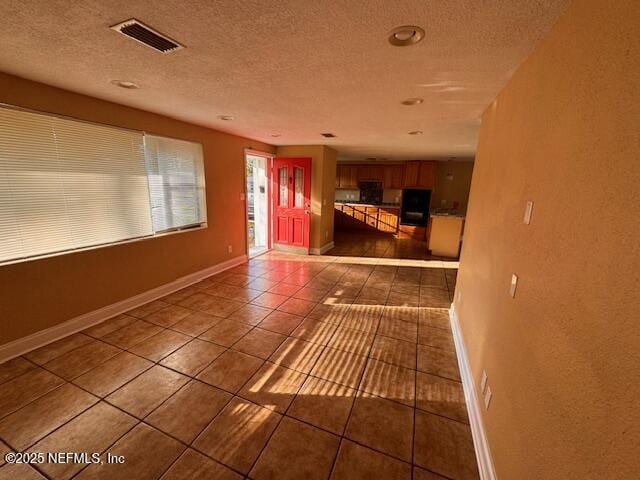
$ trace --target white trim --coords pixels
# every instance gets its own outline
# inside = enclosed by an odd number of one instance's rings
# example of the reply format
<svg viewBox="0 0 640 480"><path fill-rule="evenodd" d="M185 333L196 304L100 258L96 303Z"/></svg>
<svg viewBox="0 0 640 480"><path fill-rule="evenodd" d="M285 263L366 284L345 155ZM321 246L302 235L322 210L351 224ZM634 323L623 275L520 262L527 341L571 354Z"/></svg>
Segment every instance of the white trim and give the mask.
<svg viewBox="0 0 640 480"><path fill-rule="evenodd" d="M244 149L243 163L244 167L243 172L244 183L243 187L244 197L244 209L246 250L247 257L250 259L263 254L270 250L273 242L272 233L272 207L270 199L271 195L271 176L274 154L270 154L247 148ZM247 170L247 159L248 155L262 157L266 159L267 198L267 245L263 252L262 250L252 255L250 250L248 233L248 213Z"/></svg>
<svg viewBox="0 0 640 480"><path fill-rule="evenodd" d="M332 241L328 243L319 248L310 248L309 250L309 254L314 255L321 255L331 249L335 246L333 241Z"/></svg>
<svg viewBox="0 0 640 480"><path fill-rule="evenodd" d="M481 480L496 480L496 476L489 445L484 427L481 411L481 406L484 403L479 402L466 349L453 303L449 310L450 321L452 329L465 397L476 455Z"/></svg>
<svg viewBox="0 0 640 480"><path fill-rule="evenodd" d="M245 156L250 155L264 157L269 159L273 159L275 156L275 154L261 151L252 149L250 148L245 148L244 150Z"/></svg>
<svg viewBox="0 0 640 480"><path fill-rule="evenodd" d="M262 255L266 253L271 250L268 247L264 247L251 253L250 248L249 250L250 252L248 256L249 259L252 259Z"/></svg>
<svg viewBox="0 0 640 480"><path fill-rule="evenodd" d="M171 282L126 299L71 319L59 324L5 344L0 345L0 363L8 360L99 323L107 319L179 290L210 276L241 264L247 262L247 255L241 255L229 260L177 279Z"/></svg>

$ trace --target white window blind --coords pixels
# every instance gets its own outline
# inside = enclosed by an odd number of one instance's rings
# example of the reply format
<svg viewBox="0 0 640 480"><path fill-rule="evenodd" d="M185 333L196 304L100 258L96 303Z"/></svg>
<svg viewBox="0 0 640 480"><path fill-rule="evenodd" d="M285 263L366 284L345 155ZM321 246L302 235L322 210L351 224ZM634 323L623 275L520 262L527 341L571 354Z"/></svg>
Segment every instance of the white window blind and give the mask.
<svg viewBox="0 0 640 480"><path fill-rule="evenodd" d="M145 134L145 153L147 165L153 228L155 232L160 232L200 225L206 222L205 186L202 147L196 143Z"/></svg>
<svg viewBox="0 0 640 480"><path fill-rule="evenodd" d="M115 242L153 234L150 216L148 185L145 168L142 133L8 108L0 108L0 262Z"/></svg>

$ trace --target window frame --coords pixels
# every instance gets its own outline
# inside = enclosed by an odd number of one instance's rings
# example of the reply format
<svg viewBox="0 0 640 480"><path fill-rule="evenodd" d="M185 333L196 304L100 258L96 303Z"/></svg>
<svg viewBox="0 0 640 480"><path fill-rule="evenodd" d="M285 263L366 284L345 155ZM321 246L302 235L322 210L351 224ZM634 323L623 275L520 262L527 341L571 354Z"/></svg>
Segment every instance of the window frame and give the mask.
<svg viewBox="0 0 640 480"><path fill-rule="evenodd" d="M204 146L202 142L198 142L188 139L172 137L159 133L154 133L150 131L124 127L108 123L98 122L59 113L42 110L38 110L0 102L0 108L56 117L61 119L68 120L90 124L98 126L104 126L142 134L143 136L148 135L163 137L167 139L185 141L200 144L203 152L203 176L204 184L203 207L205 219L203 223L174 228L169 230L138 237L93 245L79 248L75 248L59 251L13 259L4 261L0 261L0 268L6 266L23 263L77 253L106 248L121 245L146 241L168 236L208 229L207 191L206 186L206 170L204 156Z"/></svg>

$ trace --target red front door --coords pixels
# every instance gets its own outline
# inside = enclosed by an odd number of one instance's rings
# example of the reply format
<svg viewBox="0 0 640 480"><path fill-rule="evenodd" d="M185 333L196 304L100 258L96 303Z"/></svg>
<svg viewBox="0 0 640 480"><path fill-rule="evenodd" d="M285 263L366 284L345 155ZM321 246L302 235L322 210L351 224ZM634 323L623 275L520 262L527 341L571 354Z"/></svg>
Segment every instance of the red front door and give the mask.
<svg viewBox="0 0 640 480"><path fill-rule="evenodd" d="M308 254L310 233L310 217L311 169L311 158L274 158L273 163L273 239L276 247L287 248L294 250L305 249Z"/></svg>

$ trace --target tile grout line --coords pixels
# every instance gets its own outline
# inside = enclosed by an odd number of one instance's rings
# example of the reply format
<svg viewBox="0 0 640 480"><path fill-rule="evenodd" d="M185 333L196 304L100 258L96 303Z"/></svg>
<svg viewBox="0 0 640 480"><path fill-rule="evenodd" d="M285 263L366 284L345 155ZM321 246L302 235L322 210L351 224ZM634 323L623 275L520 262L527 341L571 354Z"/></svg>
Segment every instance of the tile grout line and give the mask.
<svg viewBox="0 0 640 480"><path fill-rule="evenodd" d="M332 476L335 470L337 464L337 460L344 441L346 437L345 437L351 418L356 402L358 399L358 394L359 388L367 368L368 360L367 360L360 376L357 387L354 389L355 391L354 397L344 426L342 432L338 446L329 473L328 479ZM380 318L376 326L376 331L374 334L374 338L379 328L380 322ZM371 274L366 278L368 279Z"/></svg>
<svg viewBox="0 0 640 480"><path fill-rule="evenodd" d="M148 368L144 370L127 382L126 382L115 390L114 391L124 387L126 385L143 374L151 368L156 365L160 366L164 368L168 368L170 370L177 371L170 368L160 364L161 361L174 353L178 350L191 343L197 338L204 342L208 340L200 339L199 336L186 335L192 338L183 345L178 346L174 349L165 354L159 359L155 361L151 359L152 365ZM286 416L290 418L294 418L296 421L300 421L313 427L325 431L327 431L323 429L315 426L304 421L302 421L288 415L288 411L295 400L304 384L307 380L305 378L305 382L303 382L297 390L291 402L287 407L284 413L280 419L278 423L271 434L265 445L258 456L258 457L252 466L252 468L254 467L260 457L260 456L266 447L271 437L282 421L282 417ZM356 392L359 391L362 386L362 382L366 368L370 361L370 360L374 360L389 364L389 365L393 365L397 367L402 367L402 365L398 365L393 363L382 360L376 359L373 357L371 355L373 344L369 346L365 355L363 355L367 360L367 362L363 371L360 376ZM150 412L143 418L145 418L155 411L167 402L171 398L179 392L181 391L193 380L202 382L199 380L194 377L196 376L186 375L181 372L177 372L189 378L186 383L168 397L165 399ZM344 269L339 277L335 280L331 279L332 285L332 289L339 284L342 279L351 271L356 270L353 266ZM338 450L336 452L336 458L334 458L334 464L332 467L332 472L335 465L335 463L339 449L342 444L342 440L345 438L344 435L352 414L355 403L355 397L354 401L351 407L347 421L343 430L343 435L339 438L341 438ZM361 294L363 289L364 289L367 282L370 278L375 269L376 266L381 264L373 265L369 271L364 282L359 283L359 287L357 295L356 293L356 298ZM318 277L319 273L323 271L331 265L340 265L339 263L331 262L327 262L327 265L310 277L312 280L308 281L307 284L310 283L313 279ZM120 352L106 360L95 367L73 378L74 379L91 371L107 362L111 360L122 352ZM78 416L88 409L85 410L66 422L61 425L41 438L44 438L56 431L58 429L70 422ZM206 365L195 373L197 375L213 363L220 356L218 355ZM338 330L341 326L342 318L340 324L336 324L336 329L332 333L330 337L329 342L335 338ZM383 317L382 312L378 318L378 323L376 327L376 331L374 333L374 340L378 333L382 317ZM141 343L162 333L161 331L153 335L142 340L129 348L133 348ZM290 272L278 281L278 283L284 283L284 279L289 275L296 271L300 270L303 267L300 267L296 270ZM224 409L233 398L237 397L246 400L248 400L236 394L233 394L230 399L220 411ZM219 355L221 355L227 351L232 349L233 345L234 345L244 337L244 335L240 339L233 343L231 347L223 346L226 349ZM110 343L105 341L100 338L94 337L86 334L84 334L92 339L103 342L103 343L110 344ZM149 361L150 359L147 358L129 351L129 349L122 349L122 351L126 351L132 354ZM105 401L107 404L112 405L104 399L109 395L114 392L110 392L104 397L99 397L98 403L101 401ZM357 355L359 355L358 353L347 350L341 348L337 348L337 350ZM415 439L415 412L417 408L415 405L416 400L414 399L414 430L413 434ZM260 328L259 323L255 325L251 324L247 325L252 327L247 334L256 328ZM176 331L170 328L174 325L166 327L162 325L157 325L164 330ZM146 423L144 419L137 422L132 429L140 423L144 423L154 429L156 428ZM456 381L453 379L449 379L436 374L430 374L426 372L422 372L452 381ZM292 337L291 334L293 332L289 332L289 334L283 335L286 337L285 340L289 338L295 339L298 337ZM232 311L225 316L220 318L227 318L225 319L234 320L229 318L234 312ZM308 316L311 310L302 316L303 320L310 319ZM208 427L213 420L212 418L211 422L204 427L200 433L196 435L196 438ZM327 345L322 345L322 351L319 353L322 354L327 348L331 348ZM387 296L385 299L385 305L387 302L388 296L392 293L392 287L388 291ZM405 340L394 338L396 337L388 337L384 335L380 335L380 336L393 339L399 341L405 341ZM242 302L243 306L250 305L251 300L245 301ZM51 371L46 368L36 364L36 368L40 367L40 368L49 372ZM288 299L297 298L293 296L298 292L296 292L292 295L286 295ZM310 377L316 378L320 378L313 375L309 374L305 374L307 379ZM131 317L149 323L149 321L142 318L138 318L133 316ZM273 363L268 359L260 359L263 361L262 365L268 362ZM72 383L72 385L77 386L70 380L62 379L67 383ZM314 362L312 369L314 368L318 361L319 355ZM253 374L243 385L240 389L241 391L245 384L253 377ZM68 352L63 353L60 357L65 355L71 352L76 349L73 349ZM198 312L203 310L198 310L188 309L194 312ZM280 310L274 309L270 309L272 313ZM126 325L114 330L116 331L126 327ZM353 308L353 304L349 304L348 308L350 309ZM416 364L415 372L418 372L417 363ZM311 301L317 305L322 304L317 302ZM7 381L9 381L19 377L19 375ZM173 463L185 453L183 452ZM167 434L170 438L176 438L171 435ZM367 448L377 451L377 450L371 448L364 445ZM23 408L30 404L27 404L19 408ZM53 389L54 390L65 384L63 384ZM330 293L329 291L325 296L326 298ZM308 299L304 298L301 300L309 301ZM434 348L438 348L440 347L434 346L430 346ZM281 365L278 365L283 368L288 368ZM353 330L362 332L363 331L355 329ZM118 440L123 437L121 437L113 443L115 444ZM323 380L332 383L331 381L322 379ZM416 353L416 363L417 361L417 351ZM24 358L31 363L34 363L29 360ZM97 404L93 404L90 408L91 408ZM208 295L210 295L206 292L202 292ZM76 348L80 348L84 345L82 345ZM122 348L116 345L114 345L118 348ZM91 395L95 395L93 393L89 392ZM129 413L125 412L127 415L131 415ZM276 270L267 270L270 271L278 271ZM275 333L282 334L279 332L273 332ZM454 419L448 419L450 420L457 421ZM248 288L245 284L244 288ZM215 344L215 342L211 342L209 343ZM38 399L34 399L31 403ZM256 404L264 408L262 405ZM304 289L304 286L299 287ZM414 386L414 393L415 391L415 383ZM393 286L393 279L391 285ZM176 305L171 303L170 303L170 305ZM243 324L245 322L238 322ZM419 345L417 342L415 346ZM418 308L422 307L421 304ZM414 323L412 322L405 322L408 323ZM399 267L395 267L396 270ZM200 292L203 290L197 290ZM325 297L321 301L325 300ZM151 312L150 315L155 312ZM349 328L348 326L343 328ZM431 328L437 328L436 326ZM305 341L307 340L301 339L299 339ZM225 389L219 389L223 391ZM45 395L50 392L46 392ZM374 396L378 396L375 393ZM385 398L384 396L379 398ZM386 400L392 400L391 398ZM255 403L249 400L251 403ZM441 416L437 414L433 415ZM443 418L449 418L443 416ZM219 415L220 412L215 416ZM165 434L166 432L161 431ZM210 459L211 457L206 456ZM263 318L261 321L265 320ZM212 329L215 325L211 327ZM310 343L315 343L314 341ZM333 433L332 431L328 433ZM172 467L170 465L168 468ZM239 288L242 288L240 285ZM179 321L174 323L178 323L180 320ZM282 342L279 344L282 345ZM381 453L385 454L382 451ZM208 331L208 329L204 331ZM57 376L57 374L53 374ZM119 407L113 406L117 408ZM296 371L295 369L292 370ZM41 439L37 440L40 441ZM413 453L412 458L413 460ZM199 334L202 335L202 333ZM127 432L126 431L125 436ZM421 267L416 267L419 268ZM234 284L229 284L232 285ZM271 287L274 288L276 287ZM218 297L221 298L223 297ZM404 319L399 319L402 320ZM158 324L153 324L156 325ZM183 332L178 332L181 333ZM412 342L407 342L410 343ZM447 349L442 349L445 350ZM32 370L34 369L29 369ZM220 387L215 387L218 388ZM42 397L37 397L40 398ZM430 413L432 412L427 412ZM137 417L132 417L135 418ZM462 423L464 422L459 422ZM359 442L354 442L357 443ZM413 449L413 444L412 447ZM216 462L219 463L221 462Z"/></svg>

